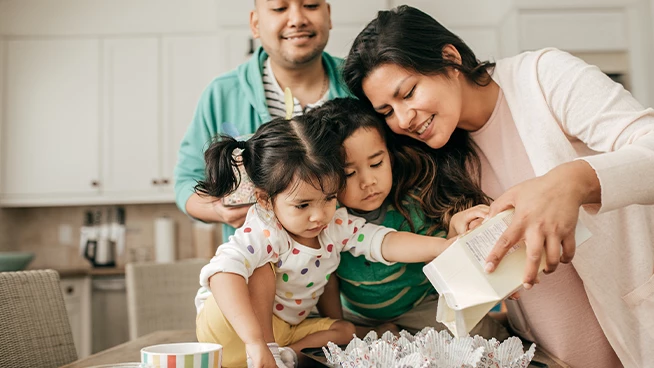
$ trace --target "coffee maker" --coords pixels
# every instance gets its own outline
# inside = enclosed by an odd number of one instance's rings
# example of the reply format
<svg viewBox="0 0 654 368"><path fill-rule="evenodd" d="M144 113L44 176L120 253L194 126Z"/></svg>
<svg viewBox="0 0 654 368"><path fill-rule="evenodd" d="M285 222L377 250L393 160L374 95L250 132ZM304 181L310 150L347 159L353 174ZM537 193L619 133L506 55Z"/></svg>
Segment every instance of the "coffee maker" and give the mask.
<svg viewBox="0 0 654 368"><path fill-rule="evenodd" d="M124 248L125 224L125 213L122 207L116 208L108 208L103 219L103 210L86 211L84 225L81 230L81 242L80 246L83 251L83 256L90 261L93 267L115 267L117 255L121 253Z"/></svg>

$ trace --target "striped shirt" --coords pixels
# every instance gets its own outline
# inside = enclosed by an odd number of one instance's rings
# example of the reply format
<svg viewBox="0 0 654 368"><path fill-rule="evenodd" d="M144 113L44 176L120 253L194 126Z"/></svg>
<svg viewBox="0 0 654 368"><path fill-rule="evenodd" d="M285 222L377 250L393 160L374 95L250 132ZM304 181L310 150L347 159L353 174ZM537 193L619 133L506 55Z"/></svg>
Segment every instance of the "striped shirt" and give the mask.
<svg viewBox="0 0 654 368"><path fill-rule="evenodd" d="M274 76L272 68L270 64L270 58L268 58L263 66L263 84L268 110L272 118L285 117L286 113L284 98L284 93ZM329 88L327 88L326 92L319 100L312 104L307 104L304 109L302 107L298 99L294 97L294 109L293 116L301 115L312 109L320 106L328 100Z"/></svg>

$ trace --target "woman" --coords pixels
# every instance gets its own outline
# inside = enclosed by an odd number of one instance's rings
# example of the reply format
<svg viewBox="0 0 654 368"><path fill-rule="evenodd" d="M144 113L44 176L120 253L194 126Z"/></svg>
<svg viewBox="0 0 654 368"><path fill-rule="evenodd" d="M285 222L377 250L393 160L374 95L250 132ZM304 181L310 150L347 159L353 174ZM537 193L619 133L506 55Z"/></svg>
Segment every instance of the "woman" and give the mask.
<svg viewBox="0 0 654 368"><path fill-rule="evenodd" d="M481 189L496 200L491 207L491 216L510 207L515 207L515 218L487 259L487 271L492 272L510 247L522 238L526 241L529 260L525 267L525 290L540 281L540 286L522 294L520 301L509 301L509 321L518 334L536 342L572 366L613 367L623 365L631 367L644 366L654 360L654 194L650 182L654 174L654 110L644 108L626 91L595 68L566 53L553 49L526 53L494 63L479 62L464 42L429 16L414 8L402 6L390 11L382 11L355 39L344 68L344 80L356 97L369 101L394 133L403 136L405 144L425 144L437 150L443 165L460 164L462 160L451 160L450 152L466 155L466 168L479 173ZM573 239L577 220L589 228L594 236L577 249ZM542 255L546 260L545 274L556 272L538 279L537 270Z"/></svg>

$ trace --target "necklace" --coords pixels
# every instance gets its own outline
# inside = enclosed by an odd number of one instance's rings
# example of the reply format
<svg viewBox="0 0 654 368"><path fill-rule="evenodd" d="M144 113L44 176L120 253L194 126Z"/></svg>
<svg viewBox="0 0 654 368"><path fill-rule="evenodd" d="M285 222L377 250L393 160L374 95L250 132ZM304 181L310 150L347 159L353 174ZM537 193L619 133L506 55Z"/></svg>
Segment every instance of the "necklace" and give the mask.
<svg viewBox="0 0 654 368"><path fill-rule="evenodd" d="M320 93L317 98L316 101L317 102L321 100L323 96L326 92L328 88L329 84L329 79L326 72L323 75L323 82Z"/></svg>

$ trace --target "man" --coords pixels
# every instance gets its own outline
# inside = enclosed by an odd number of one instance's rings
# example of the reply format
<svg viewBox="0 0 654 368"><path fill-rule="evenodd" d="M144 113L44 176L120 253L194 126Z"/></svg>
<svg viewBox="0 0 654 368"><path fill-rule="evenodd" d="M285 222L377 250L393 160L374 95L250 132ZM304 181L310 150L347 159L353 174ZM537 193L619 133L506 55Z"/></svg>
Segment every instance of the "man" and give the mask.
<svg viewBox="0 0 654 368"><path fill-rule="evenodd" d="M177 205L184 213L206 222L223 222L223 240L234 234L234 228L243 224L249 206L237 207L225 207L219 198L198 196L193 189L198 180L204 179L204 152L213 136L219 134L242 135L254 133L259 126L275 117L285 116L283 89L290 88L295 99L294 115L298 115L331 99L348 95L346 88L338 83L341 60L323 52L328 40L331 27L330 6L325 0L289 0L283 1L255 0L255 9L250 12L250 26L253 37L260 39L262 45L247 62L241 65L235 70L218 77L210 84L201 97L192 122L182 142L175 171L175 188Z"/></svg>

